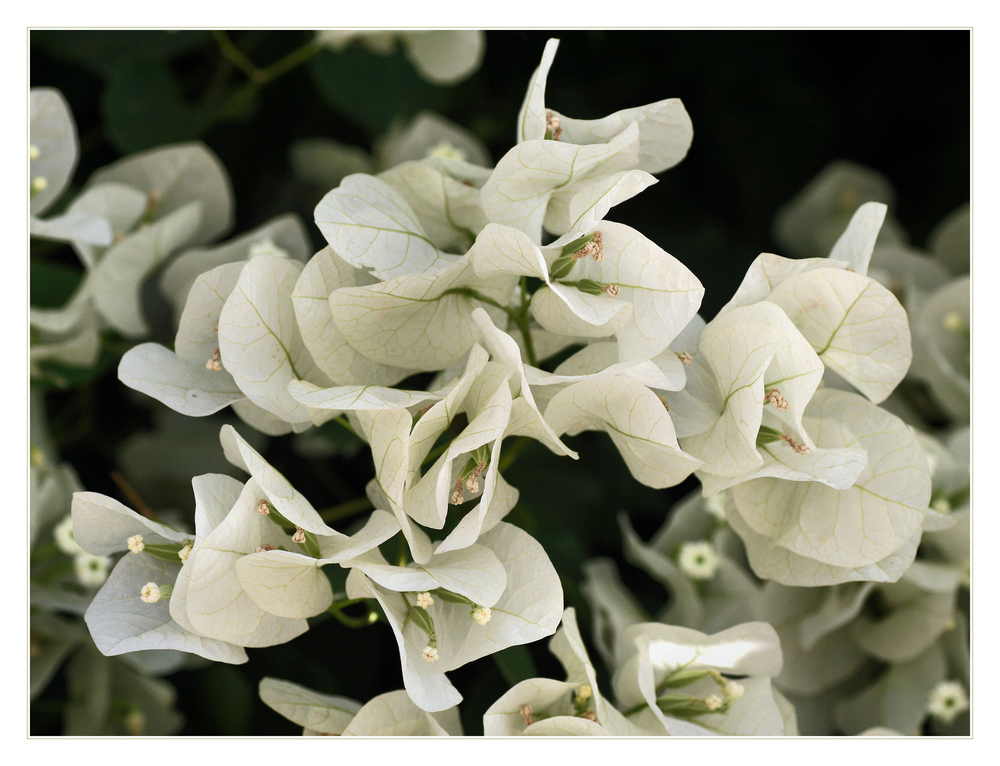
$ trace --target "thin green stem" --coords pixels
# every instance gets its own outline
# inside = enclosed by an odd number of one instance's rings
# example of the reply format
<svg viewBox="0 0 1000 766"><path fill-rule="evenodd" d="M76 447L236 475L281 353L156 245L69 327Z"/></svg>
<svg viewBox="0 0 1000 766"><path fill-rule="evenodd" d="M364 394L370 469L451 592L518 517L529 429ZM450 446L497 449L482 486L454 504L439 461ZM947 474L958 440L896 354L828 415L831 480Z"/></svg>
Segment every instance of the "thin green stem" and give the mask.
<svg viewBox="0 0 1000 766"><path fill-rule="evenodd" d="M319 42L314 39L293 51L278 61L263 69L261 74L262 82L268 82L277 78L310 59L318 53L322 46Z"/></svg>
<svg viewBox="0 0 1000 766"><path fill-rule="evenodd" d="M524 449L531 443L532 439L526 436L521 436L515 442L509 450L505 451L499 465L499 470L501 473L507 469Z"/></svg>
<svg viewBox="0 0 1000 766"><path fill-rule="evenodd" d="M320 512L320 517L327 523L339 521L365 511L373 507L372 502L366 497L358 497L327 509Z"/></svg>
<svg viewBox="0 0 1000 766"><path fill-rule="evenodd" d="M234 92L215 112L215 121L231 118L248 104L260 87L272 81L315 56L322 47L318 41L313 39L267 67L261 68L257 66L238 48L224 31L213 29L212 34L224 58L246 75L248 81Z"/></svg>
<svg viewBox="0 0 1000 766"><path fill-rule="evenodd" d="M421 465L425 465L438 457L446 451L450 445L450 442L439 445L439 446L430 451L424 459Z"/></svg>
<svg viewBox="0 0 1000 766"><path fill-rule="evenodd" d="M443 292L441 296L450 294L463 295L470 297L493 306L503 311L516 321L517 312L510 308L487 296L472 288L462 287L458 288L452 288Z"/></svg>
<svg viewBox="0 0 1000 766"><path fill-rule="evenodd" d="M397 566L405 566L408 562L408 545L405 537L401 534L398 539L396 556Z"/></svg>
<svg viewBox="0 0 1000 766"><path fill-rule="evenodd" d="M225 31L219 30L213 30L212 35L219 47L221 54L248 77L252 80L257 79L259 69L253 63L232 41Z"/></svg>
<svg viewBox="0 0 1000 766"><path fill-rule="evenodd" d="M358 434L350 423L344 415L340 415L333 419L333 421L340 425L351 433L357 436Z"/></svg>
<svg viewBox="0 0 1000 766"><path fill-rule="evenodd" d="M538 367L538 360L534 349L529 322L529 310L531 301L531 297L527 291L527 278L522 275L520 284L521 290L521 306L520 311L515 319L524 339L525 347L529 362L533 367Z"/></svg>
<svg viewBox="0 0 1000 766"><path fill-rule="evenodd" d="M361 598L356 599L345 599L333 602L326 611L330 613L340 622L344 625L351 628L363 628L375 623L378 619L378 613L371 606L367 599ZM343 613L342 609L360 602L365 602L368 610L364 616L360 617L352 617Z"/></svg>

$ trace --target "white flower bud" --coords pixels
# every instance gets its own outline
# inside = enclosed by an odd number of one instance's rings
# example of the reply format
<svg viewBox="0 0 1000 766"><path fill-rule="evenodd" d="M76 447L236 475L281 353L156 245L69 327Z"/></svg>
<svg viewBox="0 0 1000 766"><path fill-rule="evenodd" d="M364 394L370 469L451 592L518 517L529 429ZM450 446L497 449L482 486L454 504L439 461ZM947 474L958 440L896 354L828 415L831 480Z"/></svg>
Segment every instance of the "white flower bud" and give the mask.
<svg viewBox="0 0 1000 766"><path fill-rule="evenodd" d="M216 348L213 352L211 357L206 362L205 368L212 371L220 371L222 370L220 349Z"/></svg>
<svg viewBox="0 0 1000 766"><path fill-rule="evenodd" d="M146 603L155 603L162 599L169 599L172 593L172 586L168 585L159 585L153 582L149 582L140 589L140 599Z"/></svg>
<svg viewBox="0 0 1000 766"><path fill-rule="evenodd" d="M716 710L723 706L723 700L717 695L713 694L704 699L706 705L709 710Z"/></svg>
<svg viewBox="0 0 1000 766"><path fill-rule="evenodd" d="M159 601L161 597L161 590L155 582L149 582L140 589L140 599L145 603L155 603Z"/></svg>
<svg viewBox="0 0 1000 766"><path fill-rule="evenodd" d="M491 609L488 607L477 607L472 613L472 619L481 626L485 626L491 619Z"/></svg>
<svg viewBox="0 0 1000 766"><path fill-rule="evenodd" d="M439 658L438 650L434 647L428 645L423 649L422 654L423 658L429 663L436 662Z"/></svg>
<svg viewBox="0 0 1000 766"><path fill-rule="evenodd" d="M946 724L950 723L959 715L969 709L969 701L962 684L956 681L941 681L933 690L928 698L927 710L933 717Z"/></svg>
<svg viewBox="0 0 1000 766"><path fill-rule="evenodd" d="M732 702L742 697L745 691L744 687L740 683L729 681L725 684L724 693L728 701Z"/></svg>
<svg viewBox="0 0 1000 766"><path fill-rule="evenodd" d="M131 553L136 554L141 553L145 547L143 536L138 534L128 538L127 543L128 549Z"/></svg>
<svg viewBox="0 0 1000 766"><path fill-rule="evenodd" d="M712 578L720 565L721 560L713 545L707 541L687 542L682 544L678 556L678 565L690 578L705 580Z"/></svg>
<svg viewBox="0 0 1000 766"><path fill-rule="evenodd" d="M188 559L193 546L185 545L178 552L178 556L182 564L186 563Z"/></svg>
<svg viewBox="0 0 1000 766"><path fill-rule="evenodd" d="M424 592L417 595L416 604L417 606L426 610L435 602L429 592Z"/></svg>

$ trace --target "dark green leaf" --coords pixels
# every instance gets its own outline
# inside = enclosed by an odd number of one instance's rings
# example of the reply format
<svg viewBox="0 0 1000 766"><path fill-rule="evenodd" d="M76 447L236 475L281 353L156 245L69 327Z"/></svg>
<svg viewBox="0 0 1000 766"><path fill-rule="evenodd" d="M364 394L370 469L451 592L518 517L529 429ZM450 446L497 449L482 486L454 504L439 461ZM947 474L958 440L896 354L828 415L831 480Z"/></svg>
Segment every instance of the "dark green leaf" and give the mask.
<svg viewBox="0 0 1000 766"><path fill-rule="evenodd" d="M184 101L180 88L166 64L158 61L139 60L124 63L112 72L102 99L102 108L109 138L119 151L128 154L161 145L198 138L207 126L207 113L191 106Z"/></svg>
<svg viewBox="0 0 1000 766"><path fill-rule="evenodd" d="M164 61L204 43L208 38L208 32L202 31L93 30L43 30L31 32L31 45L38 45L54 56L77 62L107 78L124 63L141 60L152 61Z"/></svg>
<svg viewBox="0 0 1000 766"><path fill-rule="evenodd" d="M389 56L380 56L355 45L340 53L322 50L310 62L312 77L325 101L334 109L346 115L363 127L376 134L384 133L395 119L407 120L423 109L441 111L449 95L449 89L430 84L422 79L399 51Z"/></svg>
<svg viewBox="0 0 1000 766"><path fill-rule="evenodd" d="M32 259L29 261L30 277L30 306L37 308L59 308L65 305L83 279L83 272L79 269L61 264Z"/></svg>
<svg viewBox="0 0 1000 766"><path fill-rule="evenodd" d="M512 686L525 680L538 677L533 658L527 648L522 645L517 645L495 653L491 655L507 683Z"/></svg>

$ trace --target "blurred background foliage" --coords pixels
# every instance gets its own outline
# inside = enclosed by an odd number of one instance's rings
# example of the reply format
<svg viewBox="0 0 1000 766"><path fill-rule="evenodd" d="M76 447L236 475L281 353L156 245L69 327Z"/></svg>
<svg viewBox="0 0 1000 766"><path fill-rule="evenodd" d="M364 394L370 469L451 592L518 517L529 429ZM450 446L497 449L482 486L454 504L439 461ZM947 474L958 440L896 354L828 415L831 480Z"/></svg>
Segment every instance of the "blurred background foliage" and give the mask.
<svg viewBox="0 0 1000 766"><path fill-rule="evenodd" d="M323 137L370 151L376 138L421 110L434 110L478 135L497 161L510 147L525 87L549 36L562 40L549 80L547 102L564 114L587 119L669 97L681 97L694 123L695 139L687 158L647 192L615 209L613 218L636 228L687 265L707 287L701 314L708 320L728 299L759 252L780 252L770 233L774 213L834 158L850 159L887 175L897 190L896 215L915 245L923 245L931 228L970 196L970 33L966 31L489 31L481 69L453 87L432 85L420 77L400 50L382 57L356 44L339 53L316 47L311 31L77 31L32 31L29 84L59 88L69 100L82 143L69 199L94 171L126 154L173 142L200 139L219 155L233 181L238 235L281 213L296 212L306 221L317 250L324 244L311 215L324 190L294 178L288 149L300 139ZM616 513L626 509L638 533L646 539L660 526L672 504L697 485L693 478L671 490L653 491L634 482L606 436L590 433L568 441L582 455L579 463L555 457L533 442L508 473L523 499L509 518L540 540L562 576L567 604L577 607L586 636L590 615L578 588L581 562L600 554L622 560ZM325 624L286 645L252 651L246 666L205 665L171 674L188 735L296 734L299 729L261 704L255 690L260 677L271 675L363 701L402 685L395 642L385 624L355 631L321 617ZM152 432L160 404L127 393L113 372L127 344L110 337L94 370L68 370L70 387L46 390L46 409L62 458L75 467L85 488L130 501L110 477L127 459L121 449L126 440ZM320 509L358 498L372 472L369 455L329 425L322 430L338 441L337 456L309 460L293 449L293 437L271 439L264 454ZM465 698L461 708L467 734L482 733L482 712L514 682L534 675L563 676L542 642L473 663L450 675ZM70 247L32 243L31 302L37 306L61 306L83 274ZM62 670L32 707L32 734L58 734L67 681ZM626 582L654 612L666 595L651 579L626 565L621 567ZM148 309L158 342L173 344L171 320L150 288ZM219 431L214 416L197 422L210 439ZM217 463L196 472L222 470Z"/></svg>

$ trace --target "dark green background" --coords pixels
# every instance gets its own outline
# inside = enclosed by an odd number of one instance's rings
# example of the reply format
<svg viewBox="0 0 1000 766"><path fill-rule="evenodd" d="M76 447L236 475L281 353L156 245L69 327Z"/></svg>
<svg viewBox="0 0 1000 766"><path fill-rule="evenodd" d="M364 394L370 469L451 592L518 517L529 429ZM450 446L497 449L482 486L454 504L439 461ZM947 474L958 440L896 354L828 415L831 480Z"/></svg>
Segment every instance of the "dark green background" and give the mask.
<svg viewBox="0 0 1000 766"><path fill-rule="evenodd" d="M79 187L92 171L127 153L174 141L201 138L219 155L233 179L238 234L284 212L297 211L308 224L317 249L323 244L312 222L312 210L324 191L293 180L287 160L290 145L301 138L326 137L365 147L393 121L429 107L476 132L498 160L511 146L515 117L546 40L555 35L562 41L548 80L547 104L572 117L589 118L669 97L681 97L694 122L694 141L688 157L645 193L615 209L612 217L637 228L690 267L707 288L702 314L708 319L727 301L752 259L761 251L780 252L771 235L773 213L832 159L850 159L885 173L897 190L895 214L918 246L940 219L970 196L970 33L966 31L595 31L489 31L483 65L472 78L447 89L420 80L401 53L384 59L355 46L339 56L326 51L240 102L234 98L247 79L221 56L209 32L31 32L31 86L57 86L67 97L78 125L82 156L73 182ZM588 433L570 442L582 454L580 463L559 459L532 445L509 470L524 499L510 518L540 539L562 575L568 604L579 607L584 635L589 635L588 615L577 589L580 562L597 554L622 558L615 514L626 508L640 534L647 538L662 523L672 502L697 484L692 480L672 490L652 491L633 481L606 437ZM402 685L396 645L385 624L354 632L330 620L288 645L250 652L247 666L215 665L171 675L188 721L184 734L291 734L298 730L256 700L256 683L267 674L362 700ZM49 391L47 401L64 457L76 467L87 489L119 496L108 477L119 441L151 424L150 408L130 403L114 376L116 354L108 352L100 375L88 375L71 391ZM360 493L373 471L365 451L350 460L311 463L296 456L286 438L273 440L266 455L320 508ZM510 686L490 658L449 674L464 696L463 717L468 733L481 732L481 713ZM236 31L230 37L261 68L310 40L310 32ZM46 253L44 279L37 276L31 292L43 294L60 279L70 285L79 266L69 249ZM33 709L33 734L59 733L56 705L65 683L59 675ZM623 576L654 611L666 594L646 577L623 564ZM541 642L530 650L539 674L563 677ZM510 679L524 672L524 653L509 652L502 660Z"/></svg>

